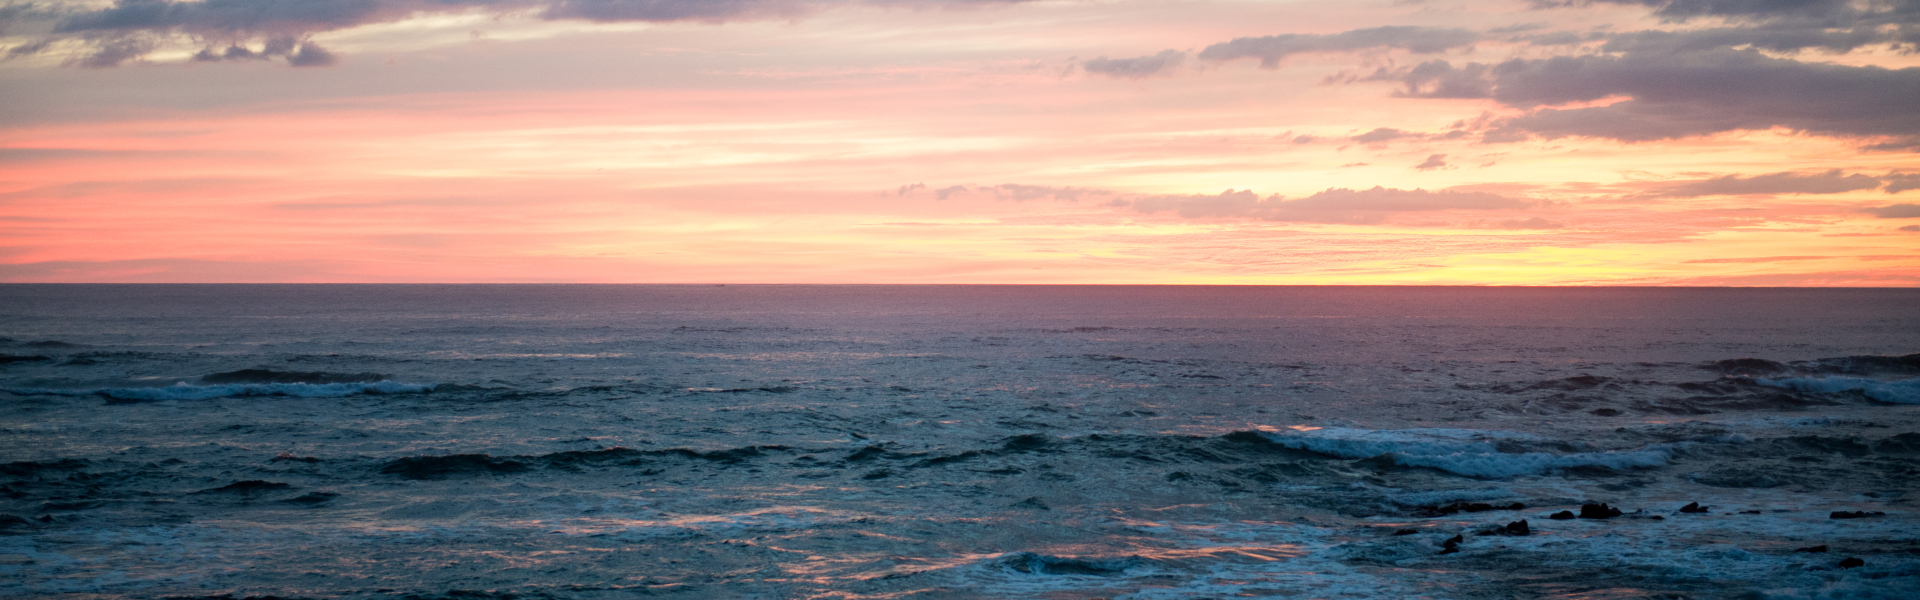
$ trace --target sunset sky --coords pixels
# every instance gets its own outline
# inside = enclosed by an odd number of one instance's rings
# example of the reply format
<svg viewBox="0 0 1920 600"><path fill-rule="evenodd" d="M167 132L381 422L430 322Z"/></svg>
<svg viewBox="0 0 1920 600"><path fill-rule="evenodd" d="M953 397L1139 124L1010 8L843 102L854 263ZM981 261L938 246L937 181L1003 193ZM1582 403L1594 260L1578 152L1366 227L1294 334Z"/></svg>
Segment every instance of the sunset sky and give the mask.
<svg viewBox="0 0 1920 600"><path fill-rule="evenodd" d="M1661 0L1531 1L1115 0L39 0L0 7L0 282L599 282L1714 285L1917 286L1920 275L1920 0Z"/></svg>

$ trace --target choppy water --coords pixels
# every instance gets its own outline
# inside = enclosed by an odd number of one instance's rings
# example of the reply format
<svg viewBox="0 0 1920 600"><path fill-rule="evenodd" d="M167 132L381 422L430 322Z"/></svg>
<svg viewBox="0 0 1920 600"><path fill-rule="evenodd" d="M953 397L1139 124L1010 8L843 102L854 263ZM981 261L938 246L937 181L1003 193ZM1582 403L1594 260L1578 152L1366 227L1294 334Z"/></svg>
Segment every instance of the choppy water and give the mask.
<svg viewBox="0 0 1920 600"><path fill-rule="evenodd" d="M1920 290L719 286L0 286L0 590L5 597L608 598L659 595L683 598L1914 598L1920 590ZM1603 502L1623 513L1611 519L1549 517Z"/></svg>

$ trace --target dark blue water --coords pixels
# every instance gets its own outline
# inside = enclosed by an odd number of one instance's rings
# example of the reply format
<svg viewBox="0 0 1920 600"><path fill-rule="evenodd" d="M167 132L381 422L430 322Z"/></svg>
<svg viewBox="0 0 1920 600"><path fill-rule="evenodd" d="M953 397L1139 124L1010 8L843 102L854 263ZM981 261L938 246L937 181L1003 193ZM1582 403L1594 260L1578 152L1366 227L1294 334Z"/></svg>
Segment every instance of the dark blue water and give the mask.
<svg viewBox="0 0 1920 600"><path fill-rule="evenodd" d="M612 598L661 593L690 598L1702 597L1912 597L1920 587L1920 524L1911 507L1920 455L1920 290L1042 286L98 286L0 285L0 595ZM1603 502L1622 511L1615 518L1549 518Z"/></svg>

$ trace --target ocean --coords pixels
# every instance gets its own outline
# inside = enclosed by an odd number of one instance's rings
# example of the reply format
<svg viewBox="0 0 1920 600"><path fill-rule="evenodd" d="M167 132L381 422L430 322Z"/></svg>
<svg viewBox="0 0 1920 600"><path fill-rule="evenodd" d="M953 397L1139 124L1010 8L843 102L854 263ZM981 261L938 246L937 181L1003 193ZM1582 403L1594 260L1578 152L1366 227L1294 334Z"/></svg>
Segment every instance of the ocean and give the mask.
<svg viewBox="0 0 1920 600"><path fill-rule="evenodd" d="M1838 289L1054 286L462 285L0 285L0 597L121 598L720 599L1121 598L1920 598L1920 289Z"/></svg>

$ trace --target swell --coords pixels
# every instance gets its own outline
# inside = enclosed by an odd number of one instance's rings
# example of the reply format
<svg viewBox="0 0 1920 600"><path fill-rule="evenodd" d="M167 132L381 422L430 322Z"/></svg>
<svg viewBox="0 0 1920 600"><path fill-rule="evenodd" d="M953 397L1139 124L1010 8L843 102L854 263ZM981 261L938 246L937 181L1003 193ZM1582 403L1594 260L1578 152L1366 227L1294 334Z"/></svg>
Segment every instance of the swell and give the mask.
<svg viewBox="0 0 1920 600"><path fill-rule="evenodd" d="M1920 353L1898 356L1852 356L1791 362L1754 358L1725 359L1696 365L1700 369L1721 375L1716 379L1700 381L1656 381L1585 374L1545 380L1459 385L1462 390L1516 398L1502 405L1502 411L1524 414L1560 414L1583 411L1599 416L1617 416L1630 413L1650 415L1702 415L1737 410L1787 411L1842 404L1920 404Z"/></svg>

